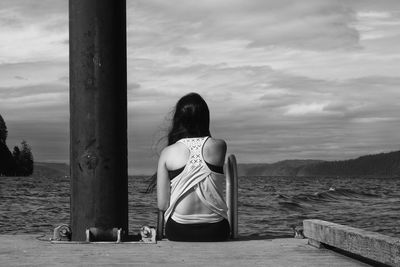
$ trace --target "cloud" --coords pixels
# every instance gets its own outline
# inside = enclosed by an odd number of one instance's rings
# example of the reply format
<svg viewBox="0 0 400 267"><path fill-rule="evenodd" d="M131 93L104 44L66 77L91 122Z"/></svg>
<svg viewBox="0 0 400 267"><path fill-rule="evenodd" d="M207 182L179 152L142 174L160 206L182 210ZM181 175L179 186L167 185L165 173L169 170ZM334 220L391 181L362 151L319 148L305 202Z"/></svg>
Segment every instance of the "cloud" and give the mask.
<svg viewBox="0 0 400 267"><path fill-rule="evenodd" d="M394 117L369 117L365 118L357 118L353 120L354 122L359 123L370 123L385 122L398 121L398 119Z"/></svg>
<svg viewBox="0 0 400 267"><path fill-rule="evenodd" d="M28 79L21 76L17 75L13 77L16 79L19 80L26 80Z"/></svg>
<svg viewBox="0 0 400 267"><path fill-rule="evenodd" d="M391 17L391 14L389 12L385 12L369 11L361 11L357 14L359 18L376 19L387 19Z"/></svg>
<svg viewBox="0 0 400 267"><path fill-rule="evenodd" d="M368 41L389 38L394 37L400 35L400 30L398 29L400 24L400 15L392 12L361 11L357 13L357 22L355 26L359 31L361 35L361 41Z"/></svg>
<svg viewBox="0 0 400 267"><path fill-rule="evenodd" d="M0 88L0 112L7 122L18 122L22 123L29 122L35 122L39 124L50 122L59 122L68 125L69 121L69 101L68 88L64 86L48 84L46 85L17 88Z"/></svg>
<svg viewBox="0 0 400 267"><path fill-rule="evenodd" d="M334 153L342 153L348 157L361 155L361 149L367 153L369 148L379 151L379 147L389 147L389 143L396 142L394 135L387 139L387 143L382 144L379 132L361 130L357 124L361 121L373 130L378 126L393 129L397 122L393 120L379 121L366 119L376 114L383 117L393 114L398 107L395 100L399 97L396 89L400 81L397 76L367 76L337 80L315 78L291 73L291 71L278 70L266 65L235 65L230 62L217 64L191 64L187 63L180 65L148 64L149 70L141 69L136 77L141 86L132 96L132 116L138 118L132 120L132 125L147 125L136 130L136 138L147 132L155 133L160 130L157 126L166 125L162 121L180 96L189 91L196 91L202 94L210 106L212 122L212 133L217 137L226 138L229 144L229 152L237 154L243 161L251 162L266 161L266 152L270 161L285 159L289 154L293 158L312 158L314 154L329 159L335 159ZM158 138L156 134L143 140L149 149L145 154L153 155L149 151L154 151L154 144ZM357 138L358 148L353 147L351 138ZM133 147L133 153L144 153ZM373 145L368 141L375 135ZM357 137L352 133L359 132Z"/></svg>
<svg viewBox="0 0 400 267"><path fill-rule="evenodd" d="M1 82L0 86L5 87L11 87L28 86L46 83L61 83L65 84L65 78L68 74L68 62L55 60L51 62L49 61L34 61L30 62L8 63L0 64L0 78ZM63 82L59 79L64 77Z"/></svg>
<svg viewBox="0 0 400 267"><path fill-rule="evenodd" d="M60 120L68 125L68 109L69 95L68 82L65 78L68 71L68 65L64 62L55 61L51 62L47 61L39 61L37 62L27 62L0 64L0 77L1 81L0 92L0 113L6 116L8 121L19 121L23 122L32 121L42 122Z"/></svg>
<svg viewBox="0 0 400 267"><path fill-rule="evenodd" d="M46 0L37 2L22 0L17 2L6 0L0 2L0 27L2 34L0 37L0 63L15 63L23 61L33 61L60 58L66 58L68 54L68 47L61 42L68 37L68 26L67 1L60 0L50 1Z"/></svg>
<svg viewBox="0 0 400 267"><path fill-rule="evenodd" d="M153 0L151 1L138 1L136 6L152 14L155 21L151 33L140 26L139 35L147 34L149 43L171 43L174 39L166 39L162 33L172 33L166 36L173 37L180 33L181 38L179 40L190 43L201 38L221 41L229 39L246 41L249 47L255 47L284 46L315 50L345 49L358 47L358 32L350 26L354 19L354 11L335 2L309 0L301 2L288 0L282 1L246 1L242 0L230 1L218 1L218 3L206 1L197 2L193 1L177 1L172 5L163 1ZM134 15L139 15L135 22L140 23L142 19L140 11L133 11Z"/></svg>
<svg viewBox="0 0 400 267"><path fill-rule="evenodd" d="M176 102L181 96L192 91L199 92L208 103L211 111L211 129L213 136L227 139L229 153L235 153L241 162L270 162L290 158L310 158L337 159L392 149L398 142L399 79L400 39L400 9L398 0L375 1L371 0L304 1L286 0L278 1L246 0L196 1L178 0L171 2L160 0L128 0L127 24L128 42L128 103L129 167L136 174L154 171L158 151L163 146L157 141L165 134L170 122L169 118ZM0 2L0 27L3 33L0 39L0 112L9 124L10 136L16 142L28 133L37 153L37 160L68 160L68 0L19 1L5 0Z"/></svg>
<svg viewBox="0 0 400 267"><path fill-rule="evenodd" d="M293 104L288 106L285 114L288 115L294 116L309 115L316 115L320 114L324 112L324 108L326 105L326 103L313 103L305 104L307 103L303 103L299 104Z"/></svg>
<svg viewBox="0 0 400 267"><path fill-rule="evenodd" d="M173 55L182 56L190 54L190 50L184 47L174 47L171 51L171 52Z"/></svg>
<svg viewBox="0 0 400 267"><path fill-rule="evenodd" d="M138 89L140 89L141 85L138 83L133 82L133 83L128 84L127 86L127 90L130 91L130 90L134 91Z"/></svg>

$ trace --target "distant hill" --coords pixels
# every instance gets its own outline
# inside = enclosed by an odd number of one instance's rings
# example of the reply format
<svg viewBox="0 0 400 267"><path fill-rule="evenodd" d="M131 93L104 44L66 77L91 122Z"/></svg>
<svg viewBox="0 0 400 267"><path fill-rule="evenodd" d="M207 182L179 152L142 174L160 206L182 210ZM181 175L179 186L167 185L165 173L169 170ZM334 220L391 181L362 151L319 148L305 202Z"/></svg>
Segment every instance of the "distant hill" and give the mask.
<svg viewBox="0 0 400 267"><path fill-rule="evenodd" d="M337 176L357 176L388 177L400 177L400 150L394 152L382 153L378 154L362 156L355 159L336 161L306 160L285 160L274 163L242 164L238 164L238 172L240 176L324 176L328 177ZM69 175L69 165L64 163L40 163L35 163L33 176L40 177L63 177Z"/></svg>
<svg viewBox="0 0 400 267"><path fill-rule="evenodd" d="M242 176L303 176L362 176L385 177L400 177L400 151L383 153L372 155L362 156L358 158L349 160L335 161L305 160L287 160L269 164L238 164L238 173Z"/></svg>
<svg viewBox="0 0 400 267"><path fill-rule="evenodd" d="M238 164L238 174L241 176L258 176L256 175L265 176L296 176L300 168L309 165L316 163L323 162L319 160L285 160L274 163L269 164L265 163L255 164Z"/></svg>
<svg viewBox="0 0 400 267"><path fill-rule="evenodd" d="M69 175L69 165L64 163L49 163L37 162L39 163L34 163L34 171L32 176L37 177L63 177Z"/></svg>

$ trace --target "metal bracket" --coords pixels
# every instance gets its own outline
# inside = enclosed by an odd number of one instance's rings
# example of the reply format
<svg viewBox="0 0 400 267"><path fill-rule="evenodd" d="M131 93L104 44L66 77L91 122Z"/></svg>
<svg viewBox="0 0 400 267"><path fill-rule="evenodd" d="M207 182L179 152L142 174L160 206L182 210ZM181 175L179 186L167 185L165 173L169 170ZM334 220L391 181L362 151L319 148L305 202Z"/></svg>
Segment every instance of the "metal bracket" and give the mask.
<svg viewBox="0 0 400 267"><path fill-rule="evenodd" d="M103 229L95 227L91 227L91 228L85 230L86 236L86 242L95 243L93 242L99 243L99 242L103 243L107 242L107 243L111 242L115 243L119 243L121 242L122 228Z"/></svg>
<svg viewBox="0 0 400 267"><path fill-rule="evenodd" d="M57 226L54 230L53 234L53 238L51 238L51 241L70 241L71 239L71 230L70 226L66 224L64 224Z"/></svg>
<svg viewBox="0 0 400 267"><path fill-rule="evenodd" d="M150 243L156 243L156 231L155 229L148 226L143 226L140 231L141 239L139 242Z"/></svg>
<svg viewBox="0 0 400 267"><path fill-rule="evenodd" d="M104 229L93 227L86 229L85 233L86 237L86 241L70 241L70 229L68 225L61 225L54 230L54 238L51 239L51 243L58 244L95 244L108 243L139 244L156 244L156 229L151 227L147 226L142 226L138 235L129 236L125 236L123 230L119 228ZM69 231L68 234L69 238L55 238L61 234L58 234L66 232L63 230L66 226Z"/></svg>

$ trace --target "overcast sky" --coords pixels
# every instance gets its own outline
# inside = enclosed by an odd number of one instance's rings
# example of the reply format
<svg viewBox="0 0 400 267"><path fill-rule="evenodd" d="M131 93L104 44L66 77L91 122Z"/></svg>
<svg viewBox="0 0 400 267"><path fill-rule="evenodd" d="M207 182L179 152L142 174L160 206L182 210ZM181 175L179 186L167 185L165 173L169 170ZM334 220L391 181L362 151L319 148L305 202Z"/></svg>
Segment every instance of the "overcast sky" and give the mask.
<svg viewBox="0 0 400 267"><path fill-rule="evenodd" d="M208 103L211 111L211 131L213 136L227 140L229 153L235 153L239 162L273 162L285 159L321 159L330 160L354 158L366 154L399 150L400 110L400 0L302 0L221 0L217 1L161 0L128 1L128 74L129 174L150 173L155 170L158 149L157 142L168 126L168 114L178 99L185 94L192 91L200 93ZM36 161L69 162L68 61L68 4L66 0L1 0L0 8L0 113L6 121L9 131L8 145L10 149L25 138L32 147Z"/></svg>

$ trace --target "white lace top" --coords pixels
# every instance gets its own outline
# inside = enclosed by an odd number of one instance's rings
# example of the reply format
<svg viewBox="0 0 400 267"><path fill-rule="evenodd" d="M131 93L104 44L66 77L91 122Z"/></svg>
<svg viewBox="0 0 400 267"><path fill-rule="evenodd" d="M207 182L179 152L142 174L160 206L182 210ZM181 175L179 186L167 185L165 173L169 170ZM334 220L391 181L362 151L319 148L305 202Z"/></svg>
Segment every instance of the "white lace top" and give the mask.
<svg viewBox="0 0 400 267"><path fill-rule="evenodd" d="M170 204L165 213L165 222L171 216L174 221L185 224L200 223L211 223L220 221L224 218L227 218L227 206L223 197L224 175L210 170L203 158L202 152L204 144L208 137L202 137L198 138L185 138L178 141L186 145L190 151L189 159L182 172L171 181L171 191ZM176 204L185 193L192 188L194 189L197 195L202 202L211 212L208 214L195 214L185 215L179 214L174 211Z"/></svg>

